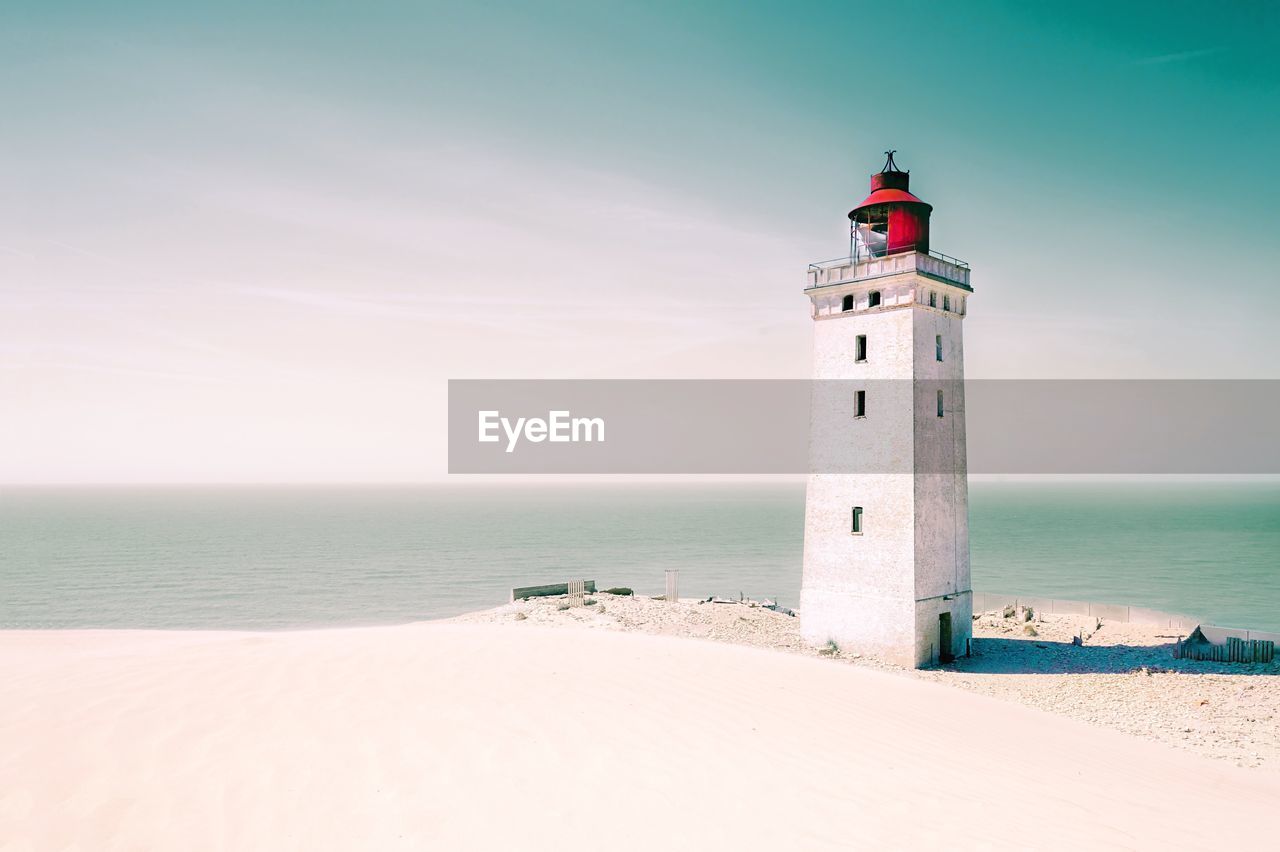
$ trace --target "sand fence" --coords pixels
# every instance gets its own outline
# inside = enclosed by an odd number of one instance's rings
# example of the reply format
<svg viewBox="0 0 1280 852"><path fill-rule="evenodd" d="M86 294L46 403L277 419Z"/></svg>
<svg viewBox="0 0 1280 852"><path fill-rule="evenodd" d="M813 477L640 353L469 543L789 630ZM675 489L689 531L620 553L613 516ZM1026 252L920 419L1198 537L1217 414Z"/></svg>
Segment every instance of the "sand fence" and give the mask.
<svg viewBox="0 0 1280 852"><path fill-rule="evenodd" d="M1200 618L1135 606L974 591L973 596L973 608L975 613L1003 610L1006 606L1029 607L1035 611L1047 614L1077 615L1118 622L1156 626L1178 631L1183 635L1189 634L1198 627L1206 639L1215 644L1223 644L1230 638L1248 642L1257 640L1280 643L1280 633L1238 628L1222 627L1203 623Z"/></svg>

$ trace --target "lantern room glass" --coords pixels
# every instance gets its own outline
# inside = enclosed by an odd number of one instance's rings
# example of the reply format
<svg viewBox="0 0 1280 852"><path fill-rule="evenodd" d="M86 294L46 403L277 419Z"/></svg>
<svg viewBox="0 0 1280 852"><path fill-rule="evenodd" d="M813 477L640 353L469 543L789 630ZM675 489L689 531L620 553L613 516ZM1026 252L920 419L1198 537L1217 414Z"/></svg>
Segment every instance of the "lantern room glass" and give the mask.
<svg viewBox="0 0 1280 852"><path fill-rule="evenodd" d="M853 221L851 231L851 255L855 261L865 259L885 256L888 252L888 214L873 215L869 210L859 214Z"/></svg>

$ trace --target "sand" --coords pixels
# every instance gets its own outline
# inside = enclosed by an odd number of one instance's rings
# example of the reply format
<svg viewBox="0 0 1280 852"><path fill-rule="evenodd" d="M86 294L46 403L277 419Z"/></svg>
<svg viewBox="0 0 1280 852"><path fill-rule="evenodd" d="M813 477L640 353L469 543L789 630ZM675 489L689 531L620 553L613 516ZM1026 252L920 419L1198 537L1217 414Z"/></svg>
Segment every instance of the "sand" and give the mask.
<svg viewBox="0 0 1280 852"><path fill-rule="evenodd" d="M1011 702L887 671L771 649L614 629L552 628L508 615L502 623L450 623L267 634L90 631L0 632L0 737L0 849L511 849L1136 848L1264 848L1280 791L1280 774L1243 768Z"/></svg>
<svg viewBox="0 0 1280 852"><path fill-rule="evenodd" d="M974 624L974 656L934 670L906 670L839 651L831 656L836 660L978 692L1160 742L1242 766L1280 771L1280 664L1244 665L1173 659L1174 632L1166 628L1054 615L1035 615L1030 627L1020 619L986 614ZM597 606L559 609L562 598L533 599L459 617L460 622L581 627L701 638L813 655L821 652L800 642L798 620L763 608L732 603L706 604L689 599L673 605L643 597L600 595L593 596ZM1083 631L1084 645L1077 648L1070 640Z"/></svg>

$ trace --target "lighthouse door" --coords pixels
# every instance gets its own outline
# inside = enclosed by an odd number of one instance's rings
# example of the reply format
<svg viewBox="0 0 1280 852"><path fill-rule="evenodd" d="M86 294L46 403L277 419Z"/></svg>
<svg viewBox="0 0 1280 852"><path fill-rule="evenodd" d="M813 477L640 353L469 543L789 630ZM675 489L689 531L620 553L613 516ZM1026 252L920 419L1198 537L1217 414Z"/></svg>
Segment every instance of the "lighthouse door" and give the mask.
<svg viewBox="0 0 1280 852"><path fill-rule="evenodd" d="M939 663L948 663L954 661L954 655L952 651L952 628L951 613L947 612L939 614Z"/></svg>

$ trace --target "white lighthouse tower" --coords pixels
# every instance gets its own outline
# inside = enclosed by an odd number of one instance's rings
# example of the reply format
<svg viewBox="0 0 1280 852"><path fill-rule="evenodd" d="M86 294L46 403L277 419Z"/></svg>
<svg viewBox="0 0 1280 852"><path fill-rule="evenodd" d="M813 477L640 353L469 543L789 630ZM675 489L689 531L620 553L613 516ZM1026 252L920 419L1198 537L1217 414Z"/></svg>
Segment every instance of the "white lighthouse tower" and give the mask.
<svg viewBox="0 0 1280 852"><path fill-rule="evenodd" d="M971 290L968 264L929 250L929 206L909 191L909 178L889 153L883 170L871 177L871 195L850 212L850 257L809 265L806 290L814 322L814 395L800 612L802 636L813 645L833 642L843 649L918 668L966 654L971 633L972 597L970 579L962 328Z"/></svg>

